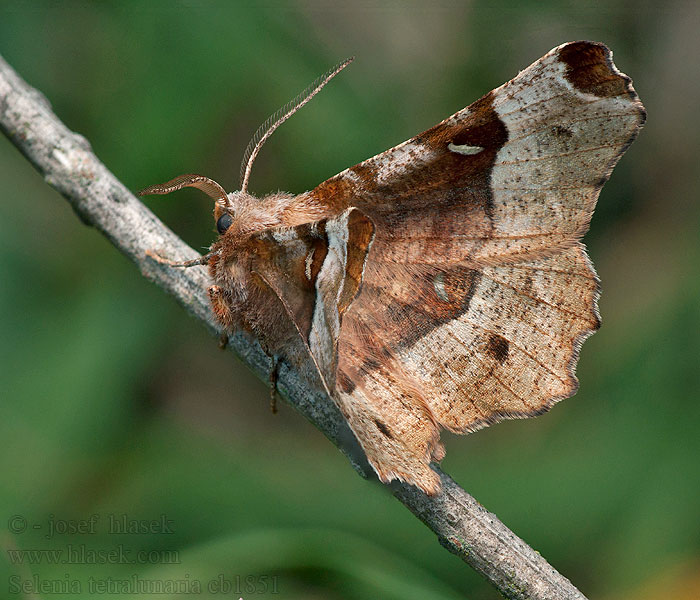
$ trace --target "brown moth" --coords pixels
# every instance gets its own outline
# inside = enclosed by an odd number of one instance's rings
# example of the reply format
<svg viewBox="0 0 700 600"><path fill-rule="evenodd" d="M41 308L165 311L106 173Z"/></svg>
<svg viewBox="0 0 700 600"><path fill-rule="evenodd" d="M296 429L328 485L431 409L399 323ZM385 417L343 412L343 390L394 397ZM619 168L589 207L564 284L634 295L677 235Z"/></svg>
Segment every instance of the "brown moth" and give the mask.
<svg viewBox="0 0 700 600"><path fill-rule="evenodd" d="M600 325L597 304L599 281L582 243L604 182L645 121L645 111L628 77L615 68L610 50L601 43L582 41L558 46L499 88L416 137L344 171L303 194L275 193L259 199L246 192L253 160L269 135L351 61L342 62L264 124L253 139L242 164L241 190L227 194L219 184L201 175L186 175L143 190L141 194L163 194L188 186L200 188L215 201L214 215L220 236L204 257L186 264L207 264L214 283L209 289L213 311L227 330L243 329L254 334L271 354L284 356L286 348L301 340L327 392L338 405L382 482L400 479L436 495L441 481L429 464L445 456L439 429L466 434L504 419L535 417L576 392L578 383L574 372L580 346Z"/></svg>

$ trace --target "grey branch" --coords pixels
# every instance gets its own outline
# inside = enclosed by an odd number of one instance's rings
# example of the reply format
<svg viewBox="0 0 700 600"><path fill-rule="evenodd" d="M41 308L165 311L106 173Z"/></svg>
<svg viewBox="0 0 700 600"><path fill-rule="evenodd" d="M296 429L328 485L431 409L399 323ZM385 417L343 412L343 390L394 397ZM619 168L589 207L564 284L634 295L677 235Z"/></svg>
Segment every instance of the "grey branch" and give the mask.
<svg viewBox="0 0 700 600"><path fill-rule="evenodd" d="M85 138L69 130L52 111L49 103L41 93L30 86L0 57L0 127L50 185L64 196L84 222L95 227L136 264L143 275L173 295L185 309L202 321L214 334L222 333L211 312L206 290L209 282L204 268L176 269L159 264L146 256L146 250L153 249L181 262L199 255L174 234L99 161ZM390 485L393 494L437 535L440 543L483 575L507 598L555 600L586 598L539 554L513 533L493 514L489 512L445 473L439 471L443 490L437 497L428 497L412 486L396 483ZM289 402L347 455L358 470L370 475L347 424L331 400L318 389L312 389L303 375L283 366L280 373L279 386ZM269 360L258 344L240 334L230 340L231 349L261 378L265 378L269 367Z"/></svg>

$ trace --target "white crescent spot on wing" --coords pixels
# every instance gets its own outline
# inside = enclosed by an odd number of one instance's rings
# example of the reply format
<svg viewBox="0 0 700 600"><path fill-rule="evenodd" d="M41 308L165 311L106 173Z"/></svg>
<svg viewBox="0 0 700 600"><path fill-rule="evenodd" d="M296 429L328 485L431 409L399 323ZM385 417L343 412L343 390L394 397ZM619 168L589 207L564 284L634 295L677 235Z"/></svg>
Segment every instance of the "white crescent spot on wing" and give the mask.
<svg viewBox="0 0 700 600"><path fill-rule="evenodd" d="M461 145L456 145L452 143L448 143L448 149L453 152L464 155L474 155L479 153L483 151L485 148L477 146Z"/></svg>
<svg viewBox="0 0 700 600"><path fill-rule="evenodd" d="M440 273L436 275L433 281L435 291L439 299L445 302L449 302L449 297L446 291L444 283L444 273Z"/></svg>

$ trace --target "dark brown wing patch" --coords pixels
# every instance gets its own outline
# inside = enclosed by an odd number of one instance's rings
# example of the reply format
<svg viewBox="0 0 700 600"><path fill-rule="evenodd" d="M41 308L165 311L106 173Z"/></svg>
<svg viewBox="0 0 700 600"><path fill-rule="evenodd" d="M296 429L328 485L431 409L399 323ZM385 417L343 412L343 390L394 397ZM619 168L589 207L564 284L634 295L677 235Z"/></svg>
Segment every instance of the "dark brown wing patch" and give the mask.
<svg viewBox="0 0 700 600"><path fill-rule="evenodd" d="M509 344L508 340L501 336L496 334L493 334L489 336L487 347L487 352L497 360L502 365L508 357L510 344Z"/></svg>
<svg viewBox="0 0 700 600"><path fill-rule="evenodd" d="M603 44L588 42L575 42L565 45L559 52L559 57L567 66L566 79L580 91L602 97L612 97L628 94L630 79L619 72L612 63L610 50Z"/></svg>

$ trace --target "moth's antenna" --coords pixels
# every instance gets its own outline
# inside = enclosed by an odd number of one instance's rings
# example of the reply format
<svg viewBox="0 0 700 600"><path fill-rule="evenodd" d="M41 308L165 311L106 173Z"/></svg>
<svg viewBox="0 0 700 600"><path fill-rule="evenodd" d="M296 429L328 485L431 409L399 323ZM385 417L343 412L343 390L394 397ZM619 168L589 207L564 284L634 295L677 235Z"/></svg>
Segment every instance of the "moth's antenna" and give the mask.
<svg viewBox="0 0 700 600"><path fill-rule="evenodd" d="M162 184L152 185L138 192L140 196L155 194L160 195L167 194L185 187L194 187L199 189L204 192L220 206L225 206L227 203L227 195L223 187L210 178L196 174L184 174Z"/></svg>
<svg viewBox="0 0 700 600"><path fill-rule="evenodd" d="M339 64L317 79L297 96L272 115L258 128L246 149L241 165L240 179L242 192L246 192L253 163L264 143L279 126L309 101L336 75L353 61L355 57L350 57Z"/></svg>

